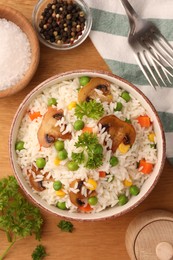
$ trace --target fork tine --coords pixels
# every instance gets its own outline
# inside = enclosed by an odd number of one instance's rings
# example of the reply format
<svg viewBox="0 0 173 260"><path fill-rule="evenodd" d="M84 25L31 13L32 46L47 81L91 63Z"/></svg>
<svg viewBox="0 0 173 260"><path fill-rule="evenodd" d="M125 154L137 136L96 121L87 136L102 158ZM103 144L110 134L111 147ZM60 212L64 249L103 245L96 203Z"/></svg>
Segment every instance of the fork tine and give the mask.
<svg viewBox="0 0 173 260"><path fill-rule="evenodd" d="M160 32L159 34L155 34L156 39L157 43L163 52L173 61L173 48L170 44ZM172 56L171 54L172 52Z"/></svg>
<svg viewBox="0 0 173 260"><path fill-rule="evenodd" d="M173 57L161 43L161 42L158 41L157 43L163 52L173 61Z"/></svg>
<svg viewBox="0 0 173 260"><path fill-rule="evenodd" d="M152 64L159 77L165 86L166 86L166 84L164 80L163 81L163 77L162 77L160 72L155 61L151 58L150 53L148 53L149 55L148 56L150 60L150 61ZM164 75L166 73L164 70ZM163 71L163 68L162 69Z"/></svg>
<svg viewBox="0 0 173 260"><path fill-rule="evenodd" d="M143 73L146 78L150 84L155 90L156 88L151 81L144 66L141 61L139 53L136 53L135 57L139 66Z"/></svg>
<svg viewBox="0 0 173 260"><path fill-rule="evenodd" d="M167 73L163 67L161 67L161 68L169 83L172 84L172 83ZM158 58L156 59L160 60L160 58L156 52L154 52L154 55ZM155 64L155 63L154 62L154 64Z"/></svg>
<svg viewBox="0 0 173 260"><path fill-rule="evenodd" d="M151 49L152 47L153 49L157 54L157 55L161 57L165 62L166 63L173 69L173 65L166 59L158 49L155 44L154 41L151 46L150 44ZM168 56L169 58L173 59L169 53L168 53L163 49L162 49Z"/></svg>
<svg viewBox="0 0 173 260"><path fill-rule="evenodd" d="M170 84L172 84L172 83L168 75L167 74L167 73L164 69L163 67L162 70L167 79Z"/></svg>
<svg viewBox="0 0 173 260"><path fill-rule="evenodd" d="M173 77L173 74L158 60L160 59L157 59L155 55L151 52L150 48L146 48L148 49L148 51L153 59L153 61L154 59L156 63L163 69L163 67L165 71L172 77ZM157 54L159 55L158 51ZM153 49L156 51L154 48ZM152 49L152 46L151 47Z"/></svg>
<svg viewBox="0 0 173 260"><path fill-rule="evenodd" d="M158 74L163 83L165 84L163 81L163 80L156 66L155 65L154 63L153 65L153 61L150 56L149 57L144 49L142 53L143 54L142 57L144 61L147 68L154 79L155 81L158 85L160 88L160 85L153 72L150 64L148 61L148 56L152 62L153 66Z"/></svg>
<svg viewBox="0 0 173 260"><path fill-rule="evenodd" d="M166 72L164 67L161 67L162 70L169 83L172 84L172 83L167 73L168 72ZM152 64L155 68L156 70L157 66L153 60L152 60L150 56L149 55L150 59L150 62L151 60ZM157 59L160 60L160 56L159 58L158 53L155 52L153 48L153 52ZM165 82L163 82L163 80L162 81L164 84L165 86ZM158 69L159 75L160 73Z"/></svg>
<svg viewBox="0 0 173 260"><path fill-rule="evenodd" d="M173 52L173 48L170 44L161 33L160 33L157 38L159 42L160 41L169 49L171 49L169 50Z"/></svg>

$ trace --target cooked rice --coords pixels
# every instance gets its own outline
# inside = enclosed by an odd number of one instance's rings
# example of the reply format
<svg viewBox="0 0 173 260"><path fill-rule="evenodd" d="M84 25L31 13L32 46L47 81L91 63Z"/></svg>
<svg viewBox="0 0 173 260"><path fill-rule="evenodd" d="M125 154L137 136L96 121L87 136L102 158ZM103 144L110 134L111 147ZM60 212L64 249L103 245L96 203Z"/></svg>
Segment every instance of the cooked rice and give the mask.
<svg viewBox="0 0 173 260"><path fill-rule="evenodd" d="M36 182L42 181L42 185L46 188L41 192L33 191L38 194L49 204L56 205L58 201L62 202L66 202L66 207L72 212L77 212L78 210L76 206L71 203L69 196L69 191L76 193L79 191L77 184L73 187L69 187L70 183L75 179L79 179L86 182L89 178L93 179L97 182L97 186L96 190L97 194L98 202L93 208L92 213L101 211L108 207L118 207L118 196L123 193L130 199L129 188L124 186L123 182L125 179L130 180L141 189L143 184L149 175L141 173L137 166L137 162L144 158L155 165L157 161L157 149L151 147L148 138L148 134L154 131L153 126L146 128L142 128L137 121L136 118L141 115L147 114L147 112L137 99L131 95L131 99L128 103L120 97L123 90L119 87L112 84L111 89L114 101L109 104L103 101L104 115L114 114L122 120L130 119L136 131L136 139L130 150L125 154L121 154L118 150L113 154L118 158L119 162L117 166L111 167L109 161L112 155L111 147L112 141L109 135L101 125L97 126L97 121L83 116L86 125L93 128L93 132L97 134L100 144L105 144L103 148L104 158L103 165L94 170L90 170L81 165L77 171L69 171L66 166L67 161L71 160L72 152L78 152L81 150L75 147L78 137L82 132L81 130L76 132L73 128L74 123L77 119L74 113L74 109L70 110L67 108L70 103L77 100L78 96L78 90L80 86L78 78L61 82L43 90L31 103L27 110L31 112L40 111L41 115L45 114L47 110L47 100L52 97L57 99L57 106L52 106L64 110L64 117L56 122L61 128L62 133L72 132L72 139L64 142L68 155L68 159L61 161L58 166L54 163L57 153L53 145L48 148L40 147L37 137L38 130L42 121L42 116L31 121L27 112L23 117L18 134L17 139L24 141L24 149L20 151L16 151L18 155L18 162L26 179L29 183L27 171L32 174ZM53 181L43 180L45 173L48 173L47 180L51 177L55 180L61 180L65 194L62 198L56 195L53 185ZM41 170L39 176L31 169L33 164L36 168L35 160L41 157L47 158L45 167ZM115 112L114 109L118 101L123 104L123 110ZM99 171L104 171L108 174L103 178L99 178ZM83 185L81 193L87 196L87 188ZM157 143L156 136L155 143Z"/></svg>

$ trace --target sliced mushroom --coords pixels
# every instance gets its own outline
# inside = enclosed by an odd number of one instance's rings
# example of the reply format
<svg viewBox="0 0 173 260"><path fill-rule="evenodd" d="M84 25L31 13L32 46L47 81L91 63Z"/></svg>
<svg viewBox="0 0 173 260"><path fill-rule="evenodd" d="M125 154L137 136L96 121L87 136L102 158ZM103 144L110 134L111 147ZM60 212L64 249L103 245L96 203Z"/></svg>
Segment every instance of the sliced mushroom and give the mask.
<svg viewBox="0 0 173 260"><path fill-rule="evenodd" d="M74 188L75 184L76 186L76 181L78 184L77 188L80 190L76 193L75 193L71 191L69 192L69 196L71 201L74 205L78 207L84 204L82 200L86 197L85 196L81 194L81 189L83 185L83 181L79 180L81 179L77 179L75 180L70 183L70 187L73 188Z"/></svg>
<svg viewBox="0 0 173 260"><path fill-rule="evenodd" d="M79 90L78 97L78 101L80 102L89 101L90 99L94 99L98 97L99 97L102 102L106 101L110 103L112 101L112 97L110 89L110 82L104 79L96 77L97 78L92 78L87 85L86 85ZM94 90L96 90L96 89L100 90L101 94Z"/></svg>
<svg viewBox="0 0 173 260"><path fill-rule="evenodd" d="M32 174L29 176L29 180L32 187L34 189L37 191L39 191L39 192L44 190L45 189L42 185L42 181L35 181L35 180Z"/></svg>
<svg viewBox="0 0 173 260"><path fill-rule="evenodd" d="M80 190L76 193L75 193L71 191L69 192L69 196L71 201L75 206L79 207L85 204L85 200L88 198L96 195L96 191L93 191L89 193L89 190L87 190L87 197L84 196L81 192L83 186L84 181L80 180L81 179L77 179L75 180L70 183L70 187L73 188L75 187L77 181L77 189L78 189Z"/></svg>
<svg viewBox="0 0 173 260"><path fill-rule="evenodd" d="M114 115L109 115L100 119L98 123L102 125L102 129L104 127L106 132L107 131L110 135L112 140L112 151L115 152L118 147L120 143L129 144L132 146L135 140L136 136L136 132L133 126L133 125L121 120Z"/></svg>
<svg viewBox="0 0 173 260"><path fill-rule="evenodd" d="M63 116L63 111L62 109L58 110L55 108L50 107L48 110L45 114L42 120L42 122L37 134L38 140L41 146L45 147L49 147L55 140L59 138L64 139L71 139L71 133L62 134L60 131L60 127L59 126L55 126L58 119L59 121L64 115Z"/></svg>
<svg viewBox="0 0 173 260"><path fill-rule="evenodd" d="M27 174L28 174L30 183L33 189L35 189L37 191L42 191L46 188L44 186L43 188L42 182L43 181L54 181L54 179L52 177L48 178L47 179L48 173L45 173L42 181L39 181L35 181L35 179L31 173L30 173L28 169ZM40 174L41 174L40 169L37 169L33 164L32 167L32 172L34 172L36 176Z"/></svg>

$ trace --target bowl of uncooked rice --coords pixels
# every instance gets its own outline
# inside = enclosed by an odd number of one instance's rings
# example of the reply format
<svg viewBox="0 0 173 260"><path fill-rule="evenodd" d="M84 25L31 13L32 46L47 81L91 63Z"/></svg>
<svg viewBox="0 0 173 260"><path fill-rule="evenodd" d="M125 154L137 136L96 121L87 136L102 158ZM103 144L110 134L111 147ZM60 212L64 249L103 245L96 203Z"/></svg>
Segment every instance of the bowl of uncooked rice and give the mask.
<svg viewBox="0 0 173 260"><path fill-rule="evenodd" d="M132 210L144 200L154 188L162 172L165 159L165 138L163 128L156 110L144 94L135 86L123 79L109 72L84 70L76 70L53 76L40 84L28 94L19 107L14 117L10 131L9 146L11 164L15 175L22 189L37 205L53 214L70 219L83 220L97 220L120 216Z"/></svg>

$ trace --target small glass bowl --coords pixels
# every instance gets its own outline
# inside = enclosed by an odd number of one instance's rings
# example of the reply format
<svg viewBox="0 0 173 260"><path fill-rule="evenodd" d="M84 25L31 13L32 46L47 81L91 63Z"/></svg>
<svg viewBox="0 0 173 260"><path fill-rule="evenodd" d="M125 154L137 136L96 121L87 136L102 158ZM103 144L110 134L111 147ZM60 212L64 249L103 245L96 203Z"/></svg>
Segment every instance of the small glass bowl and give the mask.
<svg viewBox="0 0 173 260"><path fill-rule="evenodd" d="M40 32L40 26L39 28L40 18L41 16L48 4L53 2L53 0L39 0L35 6L32 15L32 19L34 28L36 31L39 39L41 43L42 43L48 47L58 50L68 50L74 48L78 46L86 39L89 34L91 30L92 24L92 17L90 9L86 3L82 0L72 0L72 2L78 5L84 13L85 15L85 26L83 30L81 35L71 43L64 43L58 44L54 42L50 42L50 41L45 39ZM66 2L68 1L66 0L62 0Z"/></svg>

